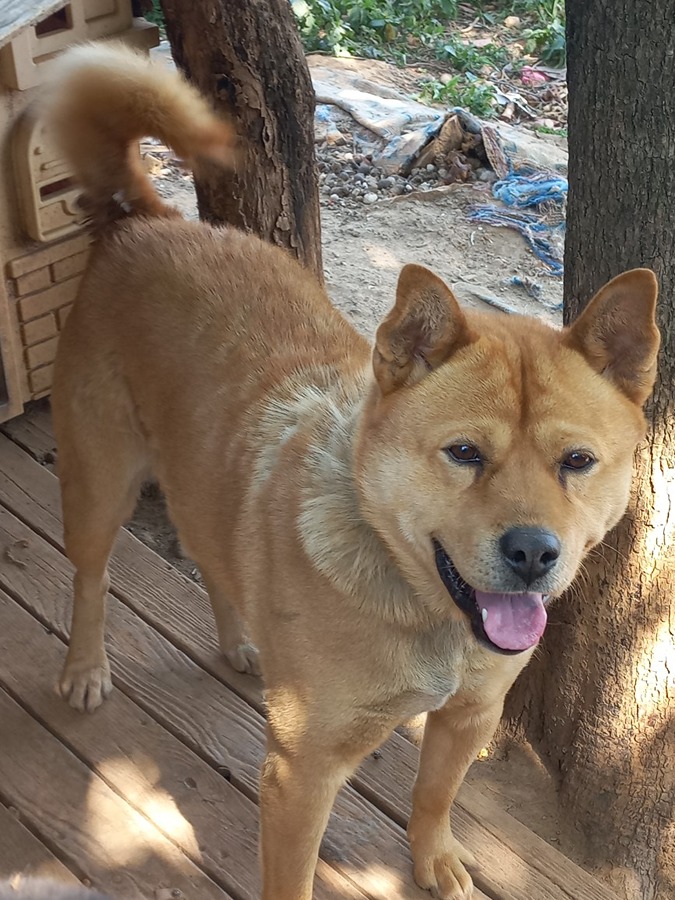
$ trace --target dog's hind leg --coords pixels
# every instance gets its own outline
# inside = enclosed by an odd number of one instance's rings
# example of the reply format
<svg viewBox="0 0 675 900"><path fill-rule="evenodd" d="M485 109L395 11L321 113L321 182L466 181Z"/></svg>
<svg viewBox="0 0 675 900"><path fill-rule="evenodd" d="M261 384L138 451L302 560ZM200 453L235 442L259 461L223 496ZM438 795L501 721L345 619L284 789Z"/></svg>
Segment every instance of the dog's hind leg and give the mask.
<svg viewBox="0 0 675 900"><path fill-rule="evenodd" d="M110 670L104 646L105 602L109 585L108 560L119 528L131 514L146 470L142 440L127 411L118 400L117 408L91 409L71 395L63 398L57 394L53 406L63 513L65 550L75 568L74 583L74 600L69 648L65 665L59 684L61 695L77 710L91 712L99 706L111 690ZM98 402L104 404L112 394L106 394Z"/></svg>
<svg viewBox="0 0 675 900"><path fill-rule="evenodd" d="M239 672L255 675L260 675L257 649L246 636L244 625L239 615L227 598L226 594L204 568L200 566L201 574L208 592L216 623L220 647L223 654L234 669Z"/></svg>

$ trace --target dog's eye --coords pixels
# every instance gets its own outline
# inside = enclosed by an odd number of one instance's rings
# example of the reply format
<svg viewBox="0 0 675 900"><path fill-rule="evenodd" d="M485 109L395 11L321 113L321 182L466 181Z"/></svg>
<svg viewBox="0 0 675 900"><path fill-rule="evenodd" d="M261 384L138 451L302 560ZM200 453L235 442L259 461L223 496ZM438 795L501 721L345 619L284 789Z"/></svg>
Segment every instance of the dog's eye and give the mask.
<svg viewBox="0 0 675 900"><path fill-rule="evenodd" d="M572 451L565 456L561 464L564 469L576 471L581 471L589 468L595 463L595 459L591 454L584 451Z"/></svg>
<svg viewBox="0 0 675 900"><path fill-rule="evenodd" d="M478 449L474 445L463 443L457 443L446 448L446 453L455 461L463 463L482 463L482 458Z"/></svg>

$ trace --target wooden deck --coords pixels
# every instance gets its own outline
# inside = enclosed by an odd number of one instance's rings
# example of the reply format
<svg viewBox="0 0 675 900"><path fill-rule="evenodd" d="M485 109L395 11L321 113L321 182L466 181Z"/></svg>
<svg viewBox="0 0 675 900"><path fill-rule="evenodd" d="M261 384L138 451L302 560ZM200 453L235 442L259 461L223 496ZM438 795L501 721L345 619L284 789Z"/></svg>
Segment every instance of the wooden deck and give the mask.
<svg viewBox="0 0 675 900"><path fill-rule="evenodd" d="M116 690L93 716L78 715L55 696L53 687L64 658L70 611L71 568L63 553L58 486L53 474L36 460L49 461L54 444L47 411L39 410L6 425L0 435L0 879L16 873L47 874L65 880L82 880L118 897L201 900L253 900L261 895L257 853L257 778L265 744L260 682L235 673L219 658L207 595L126 531L120 535L111 565L108 644ZM405 832L418 750L397 733L367 762L340 795L323 844L314 897L389 900L430 897L414 885ZM484 867L476 877L475 900L611 900L612 894L476 789L464 785L455 808L454 831L476 854Z"/></svg>

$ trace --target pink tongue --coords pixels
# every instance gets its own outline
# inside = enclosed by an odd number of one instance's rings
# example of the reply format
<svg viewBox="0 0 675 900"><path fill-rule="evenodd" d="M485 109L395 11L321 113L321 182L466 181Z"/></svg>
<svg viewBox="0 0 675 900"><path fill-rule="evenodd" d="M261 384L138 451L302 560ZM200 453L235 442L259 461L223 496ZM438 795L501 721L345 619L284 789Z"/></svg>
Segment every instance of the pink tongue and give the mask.
<svg viewBox="0 0 675 900"><path fill-rule="evenodd" d="M521 651L536 645L544 632L547 620L547 614L543 604L542 595L534 593L516 594L486 593L476 590L475 597L483 618L484 629L491 641L503 650Z"/></svg>

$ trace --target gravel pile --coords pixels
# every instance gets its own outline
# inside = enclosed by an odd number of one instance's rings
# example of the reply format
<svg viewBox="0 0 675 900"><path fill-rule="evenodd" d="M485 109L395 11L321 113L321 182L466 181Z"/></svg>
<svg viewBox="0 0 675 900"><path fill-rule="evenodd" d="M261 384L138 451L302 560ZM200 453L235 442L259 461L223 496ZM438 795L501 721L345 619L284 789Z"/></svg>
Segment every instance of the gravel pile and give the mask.
<svg viewBox="0 0 675 900"><path fill-rule="evenodd" d="M372 162L372 158L345 150L323 147L318 152L318 164L320 191L324 198L338 205L372 204L379 200L409 194L415 191L427 191L455 181L448 169L438 168L431 163L421 168L413 168L409 175L387 175ZM476 169L468 180L474 181L493 182L497 176L490 170L482 167Z"/></svg>

